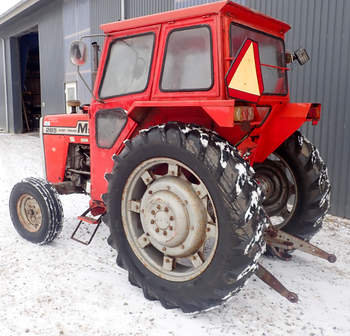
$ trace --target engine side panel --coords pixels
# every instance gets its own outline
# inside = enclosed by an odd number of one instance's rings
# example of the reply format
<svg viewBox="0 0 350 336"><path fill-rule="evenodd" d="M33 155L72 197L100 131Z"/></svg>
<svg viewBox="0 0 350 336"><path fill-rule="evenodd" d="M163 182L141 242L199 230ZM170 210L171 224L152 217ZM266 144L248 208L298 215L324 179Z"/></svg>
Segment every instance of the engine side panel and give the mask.
<svg viewBox="0 0 350 336"><path fill-rule="evenodd" d="M87 114L72 114L70 115L55 115L45 116L42 121L43 142L46 171L46 179L52 183L59 183L64 181L65 172L69 143L89 145L90 143L89 130L89 120Z"/></svg>

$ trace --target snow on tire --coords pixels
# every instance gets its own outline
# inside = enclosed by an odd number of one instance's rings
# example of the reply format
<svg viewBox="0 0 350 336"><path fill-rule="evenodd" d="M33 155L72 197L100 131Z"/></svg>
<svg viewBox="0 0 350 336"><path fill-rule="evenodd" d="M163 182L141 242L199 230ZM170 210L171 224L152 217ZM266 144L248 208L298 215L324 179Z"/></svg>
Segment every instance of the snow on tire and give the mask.
<svg viewBox="0 0 350 336"><path fill-rule="evenodd" d="M328 175L327 167L322 159L318 150L313 144L298 131L297 131L282 144L275 152L280 157L283 159L295 180L297 200L294 208L288 221L283 227L284 231L308 241L321 229L324 218L329 208L331 187Z"/></svg>
<svg viewBox="0 0 350 336"><path fill-rule="evenodd" d="M13 224L18 233L25 239L33 243L42 245L50 242L56 238L62 230L63 220L63 209L58 194L52 185L45 180L37 178L26 178L14 186L11 193L9 203L10 213Z"/></svg>
<svg viewBox="0 0 350 336"><path fill-rule="evenodd" d="M266 224L266 218L260 204L260 190L253 179L254 172L242 158L234 147L211 131L189 124L169 123L145 130L127 143L120 155L115 158L115 166L112 173L106 176L109 181L108 194L103 198L107 203L107 220L111 229L110 245L117 246L118 252L117 264L129 271L129 281L134 285L142 288L146 299L159 300L165 308L181 308L185 313L206 310L218 305L239 291L249 277L255 272L260 255L264 252L263 230Z"/></svg>

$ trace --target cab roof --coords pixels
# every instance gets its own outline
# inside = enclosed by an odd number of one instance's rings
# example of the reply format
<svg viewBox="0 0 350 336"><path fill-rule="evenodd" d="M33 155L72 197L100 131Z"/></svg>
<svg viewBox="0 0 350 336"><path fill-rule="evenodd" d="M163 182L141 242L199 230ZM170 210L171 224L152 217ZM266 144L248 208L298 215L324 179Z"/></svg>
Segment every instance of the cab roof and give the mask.
<svg viewBox="0 0 350 336"><path fill-rule="evenodd" d="M280 34L286 33L291 27L287 24L272 17L268 16L244 6L241 5L229 0L225 0L203 5L196 6L183 9L175 10L121 21L101 25L101 29L107 34L134 28L142 27L174 21L198 17L206 15L221 14L227 13L231 14L242 23L244 22L251 23L258 22L260 27L265 27L270 30L278 32Z"/></svg>

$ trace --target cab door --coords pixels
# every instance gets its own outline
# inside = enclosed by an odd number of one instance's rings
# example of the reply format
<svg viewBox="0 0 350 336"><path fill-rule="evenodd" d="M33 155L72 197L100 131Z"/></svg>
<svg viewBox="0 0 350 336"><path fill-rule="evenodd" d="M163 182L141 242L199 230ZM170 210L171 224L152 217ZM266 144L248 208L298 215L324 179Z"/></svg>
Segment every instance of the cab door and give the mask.
<svg viewBox="0 0 350 336"><path fill-rule="evenodd" d="M94 90L94 94L97 99L93 101L90 110L91 158L91 200L101 200L101 195L107 191L107 182L104 177L105 173L111 172L113 165L112 155L119 153L123 147L123 141L129 137L136 127L136 123L128 117L128 111L133 102L149 100L151 95L151 85L153 77L155 62L154 57L157 53L160 25L144 28L134 29L116 33L106 39Z"/></svg>

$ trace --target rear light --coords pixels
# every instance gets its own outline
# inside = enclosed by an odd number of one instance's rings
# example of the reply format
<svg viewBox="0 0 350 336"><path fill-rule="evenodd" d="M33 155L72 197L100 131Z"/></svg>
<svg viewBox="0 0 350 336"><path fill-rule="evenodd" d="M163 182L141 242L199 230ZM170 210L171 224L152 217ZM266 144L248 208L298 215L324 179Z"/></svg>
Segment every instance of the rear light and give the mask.
<svg viewBox="0 0 350 336"><path fill-rule="evenodd" d="M254 120L254 107L250 106L235 106L234 111L235 112L234 117L234 121L239 122L246 121L250 121Z"/></svg>
<svg viewBox="0 0 350 336"><path fill-rule="evenodd" d="M321 104L312 104L309 110L307 115L307 119L311 119L313 125L316 125L320 119L321 113Z"/></svg>
<svg viewBox="0 0 350 336"><path fill-rule="evenodd" d="M268 113L270 112L271 108L270 106L257 106L256 109L259 120L264 120Z"/></svg>

